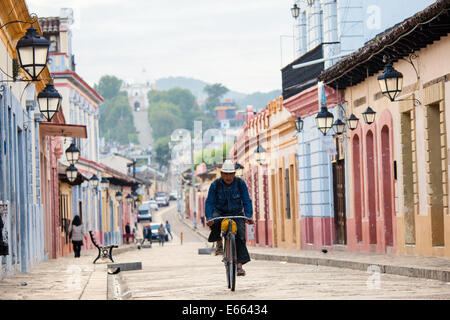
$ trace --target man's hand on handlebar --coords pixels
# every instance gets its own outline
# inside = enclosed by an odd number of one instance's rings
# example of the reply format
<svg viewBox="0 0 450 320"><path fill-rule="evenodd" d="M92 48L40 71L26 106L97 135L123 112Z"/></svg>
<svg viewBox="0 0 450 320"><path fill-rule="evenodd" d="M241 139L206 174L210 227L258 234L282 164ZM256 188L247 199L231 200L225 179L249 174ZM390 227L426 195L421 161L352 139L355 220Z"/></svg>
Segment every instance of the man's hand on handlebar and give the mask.
<svg viewBox="0 0 450 320"><path fill-rule="evenodd" d="M252 219L250 219L246 218L245 221L245 223L250 224L250 225L255 223L256 222ZM214 219L210 219L212 220L208 220L206 223L207 226L210 227L214 224ZM221 219L223 219L222 216Z"/></svg>

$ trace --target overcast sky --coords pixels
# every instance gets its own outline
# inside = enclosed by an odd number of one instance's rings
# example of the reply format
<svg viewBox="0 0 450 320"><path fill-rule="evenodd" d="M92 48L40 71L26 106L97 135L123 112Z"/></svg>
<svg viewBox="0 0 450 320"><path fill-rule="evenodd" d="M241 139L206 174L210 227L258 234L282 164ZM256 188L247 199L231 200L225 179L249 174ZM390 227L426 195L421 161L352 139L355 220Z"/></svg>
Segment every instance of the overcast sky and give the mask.
<svg viewBox="0 0 450 320"><path fill-rule="evenodd" d="M281 65L289 63L293 56L292 38L283 35L292 35L293 19L290 12L293 1L287 0L125 0L26 0L30 13L36 13L39 17L58 16L61 8L68 7L74 9L75 21L73 28L73 50L77 67L77 73L93 86L103 74L111 74L125 80L151 80L171 76L182 76L195 78L211 83L219 82L232 90L247 93L258 91L265 92L281 88ZM415 9L411 2L421 2L416 0L408 0L408 8L412 13L423 8L433 1L423 0ZM400 13L392 21L397 22L406 17ZM392 0L372 0L376 3L392 3Z"/></svg>

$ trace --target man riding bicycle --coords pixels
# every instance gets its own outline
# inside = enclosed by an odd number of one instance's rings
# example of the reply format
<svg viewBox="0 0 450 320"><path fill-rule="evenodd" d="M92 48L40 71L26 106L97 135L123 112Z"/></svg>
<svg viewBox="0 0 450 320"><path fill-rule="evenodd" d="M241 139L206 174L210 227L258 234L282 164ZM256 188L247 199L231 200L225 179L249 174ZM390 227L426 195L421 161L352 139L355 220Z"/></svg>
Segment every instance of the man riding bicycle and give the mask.
<svg viewBox="0 0 450 320"><path fill-rule="evenodd" d="M205 203L205 214L207 221L207 225L212 229L207 242L217 242L217 247L216 254L223 254L223 246L221 236L221 219L217 220L209 221L210 219L225 216L231 216L242 215L243 210L247 219L235 219L237 226L236 242L237 262L237 276L244 276L245 272L242 265L250 261L250 256L246 247L245 232L245 223L251 224L255 223L252 219L253 212L251 199L250 199L247 186L243 180L239 178L235 178L235 166L231 160L225 160L221 170L221 178L215 180L211 185L208 192L208 196Z"/></svg>

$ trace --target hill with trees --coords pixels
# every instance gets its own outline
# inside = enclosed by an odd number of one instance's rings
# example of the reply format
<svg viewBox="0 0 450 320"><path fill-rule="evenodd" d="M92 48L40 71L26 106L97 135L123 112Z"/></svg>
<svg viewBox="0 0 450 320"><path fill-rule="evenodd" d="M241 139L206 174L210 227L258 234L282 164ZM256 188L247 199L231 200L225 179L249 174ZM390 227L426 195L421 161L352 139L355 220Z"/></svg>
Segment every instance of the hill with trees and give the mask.
<svg viewBox="0 0 450 320"><path fill-rule="evenodd" d="M208 93L203 89L210 84L201 80L184 77L168 77L156 80L156 86L157 90L168 90L177 87L187 89L196 97L197 101L205 101L208 97ZM274 90L266 93L260 92L256 92L251 94L247 94L229 90L223 95L223 99L229 99L235 101L237 105L240 109L244 109L248 105L253 105L258 110L263 109L267 104L267 103L281 95L281 90Z"/></svg>
<svg viewBox="0 0 450 320"><path fill-rule="evenodd" d="M100 104L99 130L101 138L102 137L108 142L114 142L122 145L126 145L132 143L138 143L138 139L131 108L128 100L127 93L120 90L123 81L114 76L106 75L101 77L98 83L94 85L94 89L106 99Z"/></svg>

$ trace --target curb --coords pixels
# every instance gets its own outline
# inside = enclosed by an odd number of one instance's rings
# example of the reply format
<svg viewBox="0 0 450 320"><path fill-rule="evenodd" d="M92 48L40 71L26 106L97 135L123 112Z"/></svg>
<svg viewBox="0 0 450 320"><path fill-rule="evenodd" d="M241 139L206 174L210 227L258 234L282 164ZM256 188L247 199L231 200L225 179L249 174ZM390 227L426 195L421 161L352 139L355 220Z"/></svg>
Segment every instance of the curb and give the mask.
<svg viewBox="0 0 450 320"><path fill-rule="evenodd" d="M194 229L191 225L184 221L184 219L183 219L178 216L179 221L180 221L188 227L190 228L196 233L206 240L208 240L208 237L203 234L199 231Z"/></svg>
<svg viewBox="0 0 450 320"><path fill-rule="evenodd" d="M293 263L312 265L332 267L344 268L368 272L373 272L373 267L377 267L381 273L412 277L436 280L439 280L445 282L450 282L450 271L428 268L411 267L403 266L398 266L382 264L360 262L348 260L338 260L323 258L316 258L296 256L277 255L273 254L254 253L250 252L250 257L255 260L278 261L283 261ZM198 231L193 229L193 227L180 218L179 218L183 223L192 229L198 234L206 239L208 238Z"/></svg>
<svg viewBox="0 0 450 320"><path fill-rule="evenodd" d="M337 260L322 258L316 258L292 256L268 254L256 253L250 253L251 258L256 260L277 261L283 261L293 263L313 265L322 266L344 268L369 272L375 265L381 273L383 273L404 276L429 279L438 280L446 282L450 282L450 271L447 271L435 269L399 266L381 264L360 262L345 260Z"/></svg>

